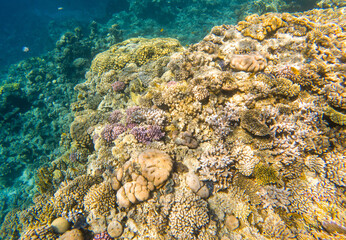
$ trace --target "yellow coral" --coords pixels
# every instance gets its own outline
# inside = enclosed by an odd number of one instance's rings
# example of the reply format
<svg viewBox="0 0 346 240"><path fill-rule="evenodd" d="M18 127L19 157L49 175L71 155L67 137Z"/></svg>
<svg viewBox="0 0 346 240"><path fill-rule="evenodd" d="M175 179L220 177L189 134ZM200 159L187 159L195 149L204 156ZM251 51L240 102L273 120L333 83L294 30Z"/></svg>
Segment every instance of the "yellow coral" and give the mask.
<svg viewBox="0 0 346 240"><path fill-rule="evenodd" d="M247 36L261 41L263 40L270 34L282 27L287 26L287 23L284 22L280 16L276 16L276 14L270 13L260 16L256 14L249 16L245 18L245 21L240 21L236 27L238 31L241 31L244 36Z"/></svg>
<svg viewBox="0 0 346 240"><path fill-rule="evenodd" d="M84 198L84 205L85 209L89 212L93 211L101 216L102 216L107 213L113 208L115 208L116 198L116 191L113 190L111 184L107 182L102 182L91 187L87 194Z"/></svg>
<svg viewBox="0 0 346 240"><path fill-rule="evenodd" d="M154 149L150 149L145 151L140 154L137 161L141 167L142 175L149 181L153 183L156 187L160 187L167 179L169 176L173 166L173 163L171 157L167 154L166 153L159 150Z"/></svg>
<svg viewBox="0 0 346 240"><path fill-rule="evenodd" d="M346 114L344 114L335 110L335 109L329 106L325 108L324 109L324 114L329 117L331 121L339 125L346 125Z"/></svg>
<svg viewBox="0 0 346 240"><path fill-rule="evenodd" d="M278 173L273 167L263 164L264 163L260 163L256 165L254 169L253 174L255 176L256 182L257 180L260 184L265 185L272 183L277 183L279 180Z"/></svg>
<svg viewBox="0 0 346 240"><path fill-rule="evenodd" d="M159 59L159 58L170 54L177 51L181 51L183 48L180 44L178 40L167 38L157 38L151 39L137 38L133 38L117 44L113 46L108 50L97 55L92 62L91 67L91 71L99 74L99 75L112 69L117 70L122 69L126 64L131 63L135 63L140 66L150 61Z"/></svg>
<svg viewBox="0 0 346 240"><path fill-rule="evenodd" d="M0 95L1 95L6 92L11 92L19 90L20 86L19 83L11 83L9 84L5 84L1 86L0 87Z"/></svg>

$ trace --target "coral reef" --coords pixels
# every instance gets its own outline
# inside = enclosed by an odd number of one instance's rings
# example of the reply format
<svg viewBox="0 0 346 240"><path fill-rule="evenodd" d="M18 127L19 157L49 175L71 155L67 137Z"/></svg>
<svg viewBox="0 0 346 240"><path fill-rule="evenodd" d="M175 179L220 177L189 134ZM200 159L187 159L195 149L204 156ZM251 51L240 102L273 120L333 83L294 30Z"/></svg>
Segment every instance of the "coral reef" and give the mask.
<svg viewBox="0 0 346 240"><path fill-rule="evenodd" d="M344 45L345 41L342 29L346 22L339 17L343 10L338 9L334 12L329 10L314 10L298 14L276 13L249 16L235 26L225 25L214 27L202 41L184 49L176 39L130 39L112 46L95 57L84 82L76 85L77 99L71 106L75 115L68 134L62 136L65 153L48 167L38 171L36 184L47 201L37 201L33 207L21 212L23 239L44 234L53 234L47 227L54 219L65 218L73 227L94 235L94 239L122 238L127 239L294 239L301 236L305 239L320 238L326 239L344 235L345 165L345 136Z"/></svg>

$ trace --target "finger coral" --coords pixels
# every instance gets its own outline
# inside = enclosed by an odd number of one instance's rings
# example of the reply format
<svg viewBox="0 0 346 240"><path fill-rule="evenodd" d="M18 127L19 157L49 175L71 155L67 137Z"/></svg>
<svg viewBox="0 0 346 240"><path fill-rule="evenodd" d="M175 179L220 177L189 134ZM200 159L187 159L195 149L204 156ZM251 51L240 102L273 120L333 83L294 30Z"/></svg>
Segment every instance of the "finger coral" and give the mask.
<svg viewBox="0 0 346 240"><path fill-rule="evenodd" d="M115 207L116 201L116 191L114 191L110 183L108 182L101 182L103 183L93 185L84 197L84 201L83 203L84 207L87 212L91 212L91 211L100 216L106 215L111 209Z"/></svg>
<svg viewBox="0 0 346 240"><path fill-rule="evenodd" d="M197 196L188 192L181 191L175 194L174 202L169 216L170 235L171 235L177 239L195 239L198 235L199 230L204 226L209 223L209 218L208 213L207 202L201 199Z"/></svg>
<svg viewBox="0 0 346 240"><path fill-rule="evenodd" d="M66 216L70 213L75 212L82 212L84 208L83 201L84 197L88 192L90 187L95 184L99 182L99 179L97 178L85 175L82 175L71 181L67 183L67 185L59 189L54 195L54 200L53 204L58 213Z"/></svg>

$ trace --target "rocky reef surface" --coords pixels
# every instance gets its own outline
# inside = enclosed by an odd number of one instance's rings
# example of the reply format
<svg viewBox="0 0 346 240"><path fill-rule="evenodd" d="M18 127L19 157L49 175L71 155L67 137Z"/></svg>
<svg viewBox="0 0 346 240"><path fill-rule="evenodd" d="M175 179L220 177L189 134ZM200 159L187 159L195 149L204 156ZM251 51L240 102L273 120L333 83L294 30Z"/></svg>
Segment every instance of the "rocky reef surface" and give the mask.
<svg viewBox="0 0 346 240"><path fill-rule="evenodd" d="M61 135L61 145L65 150L50 164L39 169L36 184L40 194L35 197L33 206L22 210L14 210L7 214L1 228L0 237L6 239L164 239L344 239L346 235L345 217L346 95L345 81L346 73L346 7L337 9L315 10L297 14L281 13L248 16L236 25L215 26L201 42L185 48L176 40L169 38L133 38L114 45L94 58L83 82L76 85L77 100L70 105L75 115L68 132Z"/></svg>

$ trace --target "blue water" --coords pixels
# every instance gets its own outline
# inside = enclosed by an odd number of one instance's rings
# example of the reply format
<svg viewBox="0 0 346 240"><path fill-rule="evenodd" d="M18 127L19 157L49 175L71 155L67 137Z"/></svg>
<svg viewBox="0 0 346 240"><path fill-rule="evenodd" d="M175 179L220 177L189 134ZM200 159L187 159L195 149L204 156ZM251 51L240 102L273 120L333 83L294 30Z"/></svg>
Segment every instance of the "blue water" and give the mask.
<svg viewBox="0 0 346 240"><path fill-rule="evenodd" d="M0 94L0 201L0 224L8 210L30 204L31 198L36 192L34 181L35 169L52 161L63 151L59 145L61 134L69 131L69 125L73 117L69 107L76 97L73 88L78 83L83 81L84 74L94 56L113 44L131 37L175 37L184 45L199 42L215 25L228 24L235 24L247 15L255 13L261 14L267 11L287 11L291 12L314 8L316 1L282 1L286 4L263 9L252 0L242 1L217 0L213 1L167 1L101 0L97 1L91 0L15 0L1 2L0 13L0 86L5 86ZM57 42L65 32L71 32L75 42L57 45ZM76 58L83 58L86 62L81 68L71 67ZM113 37L109 41L103 40L103 44L95 44L113 33ZM73 53L65 54L64 49L69 49ZM114 33L109 30L116 25ZM20 84L17 88L12 83ZM93 29L97 29L93 35Z"/></svg>

